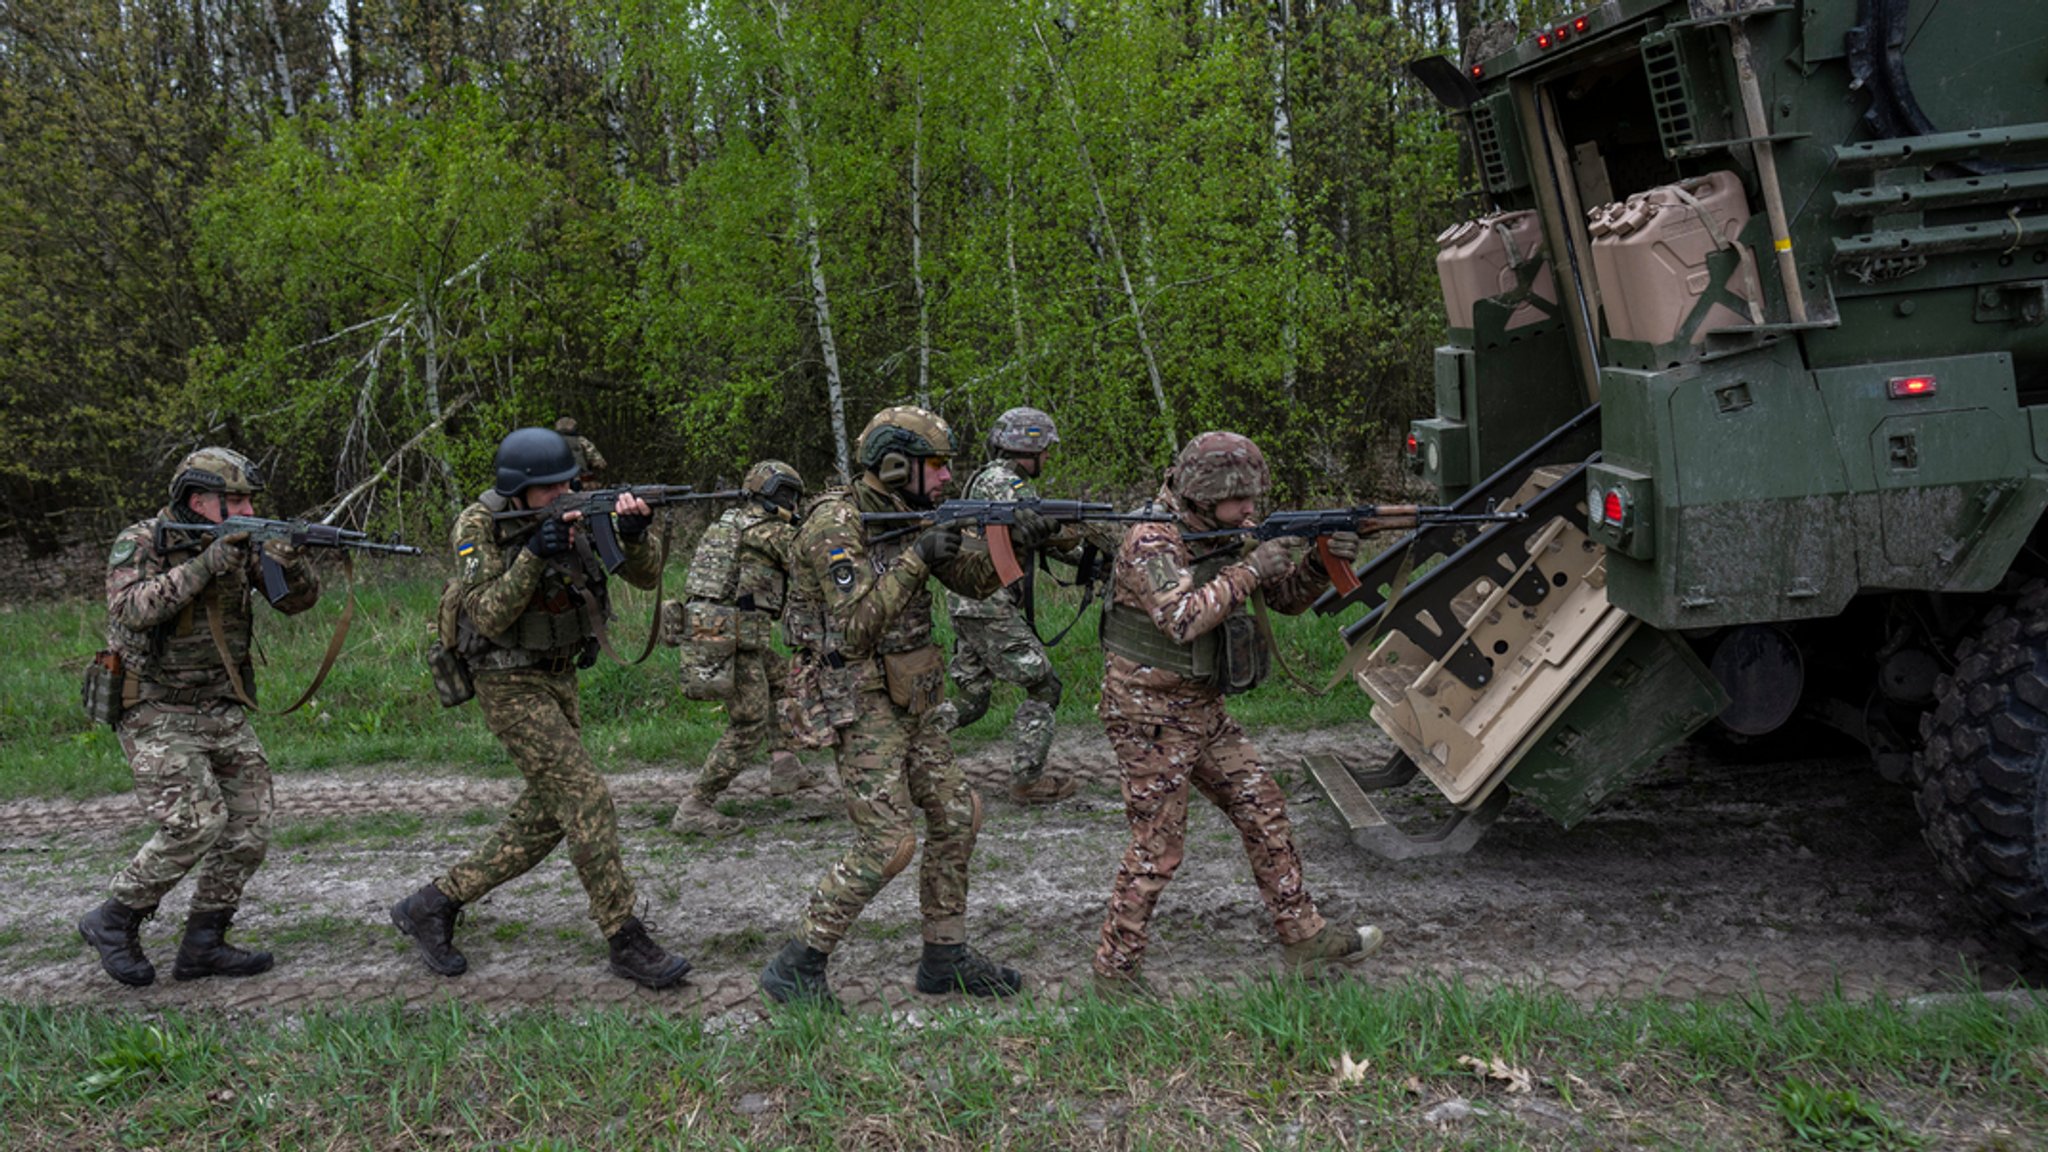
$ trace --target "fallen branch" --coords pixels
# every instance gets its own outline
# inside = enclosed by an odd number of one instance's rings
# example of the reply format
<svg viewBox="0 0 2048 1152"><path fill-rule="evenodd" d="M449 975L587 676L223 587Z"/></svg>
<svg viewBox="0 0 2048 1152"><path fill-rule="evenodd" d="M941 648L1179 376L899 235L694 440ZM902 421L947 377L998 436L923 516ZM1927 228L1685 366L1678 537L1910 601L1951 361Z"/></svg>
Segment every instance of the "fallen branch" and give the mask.
<svg viewBox="0 0 2048 1152"><path fill-rule="evenodd" d="M374 474L341 496L321 519L322 524L333 524L350 505L389 475L405 454L413 450L427 437L442 427L449 418L466 406L473 396L466 394L458 397L443 409L442 414L421 429L391 454Z"/></svg>

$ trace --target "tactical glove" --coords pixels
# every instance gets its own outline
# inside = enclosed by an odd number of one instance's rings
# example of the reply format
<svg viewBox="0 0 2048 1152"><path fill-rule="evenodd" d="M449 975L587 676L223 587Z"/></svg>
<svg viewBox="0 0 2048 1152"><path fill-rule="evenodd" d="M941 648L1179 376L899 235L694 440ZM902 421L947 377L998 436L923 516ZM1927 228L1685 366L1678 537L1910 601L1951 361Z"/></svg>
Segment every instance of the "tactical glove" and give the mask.
<svg viewBox="0 0 2048 1152"><path fill-rule="evenodd" d="M201 558L212 576L218 578L246 567L249 559L249 532L235 532L215 539L202 554Z"/></svg>
<svg viewBox="0 0 2048 1152"><path fill-rule="evenodd" d="M549 517L542 520L541 524L526 541L525 549L544 559L563 553L572 546L572 525L558 517Z"/></svg>
<svg viewBox="0 0 2048 1152"><path fill-rule="evenodd" d="M1259 544L1245 561L1262 585L1285 577L1294 571L1304 554L1308 542L1300 537L1278 537Z"/></svg>
<svg viewBox="0 0 2048 1152"><path fill-rule="evenodd" d="M621 513L615 515L618 537L625 542L638 542L646 536L653 520L653 513L651 512L629 514Z"/></svg>
<svg viewBox="0 0 2048 1152"><path fill-rule="evenodd" d="M264 555L282 567L290 568L300 560L301 554L297 547L283 540L272 539L261 545Z"/></svg>
<svg viewBox="0 0 2048 1152"><path fill-rule="evenodd" d="M931 528L919 536L912 546L912 551L922 559L928 568L936 568L959 556L963 542L963 535L960 527L950 525Z"/></svg>
<svg viewBox="0 0 2048 1152"><path fill-rule="evenodd" d="M1356 532L1344 531L1332 534L1328 539L1328 548L1332 556L1348 565L1356 560L1361 550L1361 538Z"/></svg>
<svg viewBox="0 0 2048 1152"><path fill-rule="evenodd" d="M1052 539L1058 532L1060 527L1057 523L1030 509L1026 508L1017 510L1011 533L1013 547L1019 551L1032 550Z"/></svg>

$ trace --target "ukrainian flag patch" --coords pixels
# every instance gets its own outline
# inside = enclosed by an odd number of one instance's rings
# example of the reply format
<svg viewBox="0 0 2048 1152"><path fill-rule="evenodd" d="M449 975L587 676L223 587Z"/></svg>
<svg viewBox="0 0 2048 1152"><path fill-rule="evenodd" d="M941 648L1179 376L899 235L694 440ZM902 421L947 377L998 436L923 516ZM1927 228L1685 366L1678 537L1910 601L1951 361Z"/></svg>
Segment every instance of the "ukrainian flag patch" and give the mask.
<svg viewBox="0 0 2048 1152"><path fill-rule="evenodd" d="M466 558L470 556L478 550L479 546L475 541L466 541L457 547L456 551L458 558Z"/></svg>
<svg viewBox="0 0 2048 1152"><path fill-rule="evenodd" d="M845 559L847 554L845 548L832 548L828 554L828 560L832 561L836 561Z"/></svg>

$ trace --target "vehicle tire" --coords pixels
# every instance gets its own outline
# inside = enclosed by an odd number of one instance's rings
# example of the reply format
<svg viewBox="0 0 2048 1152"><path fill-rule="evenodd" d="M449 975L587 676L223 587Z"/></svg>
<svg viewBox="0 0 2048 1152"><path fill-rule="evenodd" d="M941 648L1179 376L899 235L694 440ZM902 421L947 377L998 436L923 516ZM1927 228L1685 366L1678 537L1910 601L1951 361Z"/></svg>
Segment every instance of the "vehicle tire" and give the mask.
<svg viewBox="0 0 2048 1152"><path fill-rule="evenodd" d="M1921 720L1922 747L1913 762L1916 800L1925 838L1943 874L1983 916L2014 928L2040 955L2048 956L2048 582L2026 583L2014 605L1993 610L1957 650L1955 671L1937 680L1935 709Z"/></svg>

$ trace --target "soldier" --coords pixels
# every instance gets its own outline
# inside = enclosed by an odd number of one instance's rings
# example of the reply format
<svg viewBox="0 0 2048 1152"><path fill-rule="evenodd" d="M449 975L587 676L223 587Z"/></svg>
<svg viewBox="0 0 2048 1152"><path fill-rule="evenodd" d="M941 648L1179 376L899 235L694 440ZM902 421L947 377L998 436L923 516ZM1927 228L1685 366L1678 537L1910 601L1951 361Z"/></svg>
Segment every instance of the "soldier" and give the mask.
<svg viewBox="0 0 2048 1152"><path fill-rule="evenodd" d="M110 977L134 987L152 984L156 972L139 945L138 926L181 879L196 868L199 874L173 972L174 979L254 975L272 968L272 954L235 948L224 941L247 882L266 857L272 808L271 768L238 697L224 652L246 692L253 693L251 592L259 562L244 532L205 541L187 535L159 541L156 526L163 521L218 524L233 515L254 516L253 497L264 488L261 473L246 457L225 448L207 447L186 456L172 478L169 506L118 534L109 558L107 644L126 668L117 734L134 776L135 794L158 830L112 882L106 900L77 925ZM309 565L291 546L273 540L262 550L283 566L288 592L271 606L289 615L304 611L318 600L318 583Z"/></svg>
<svg viewBox="0 0 2048 1152"><path fill-rule="evenodd" d="M734 613L736 649L731 658L732 689L726 699L728 725L712 749L694 785L675 812L670 828L718 834L738 831L741 823L718 812L712 805L765 743L771 747L770 795L787 796L819 782L817 772L804 769L777 720L777 702L785 693L786 663L769 642L773 622L782 616L796 528L795 511L804 494L803 480L793 467L776 459L755 463L741 484L749 500L728 510L705 533L689 565L686 613L707 608Z"/></svg>
<svg viewBox="0 0 2048 1152"><path fill-rule="evenodd" d="M515 761L526 784L504 823L471 855L397 904L389 911L393 924L416 943L430 969L447 977L462 974L468 962L451 944L457 911L542 862L565 838L593 919L608 942L610 972L654 989L680 982L691 964L659 947L633 912L634 888L623 867L612 798L581 744L576 669L594 664L606 606L604 568L587 547L578 548L574 522L580 515L494 520L494 513L515 509L545 509L568 491L579 471L569 444L545 428L524 428L509 434L497 448L495 485L459 514L451 535L459 571L459 650L467 660L485 720ZM648 539L653 514L645 502L626 494L617 501L617 533L628 559L619 572L636 587L657 585L659 555Z"/></svg>
<svg viewBox="0 0 2048 1152"><path fill-rule="evenodd" d="M577 420L569 416L562 416L556 422L555 429L569 445L579 470L578 488L584 479L594 480L609 467L605 459L591 440L578 434Z"/></svg>
<svg viewBox="0 0 2048 1152"><path fill-rule="evenodd" d="M987 599L974 599L948 592L947 605L956 636L955 652L949 671L960 691L960 700L945 704L942 722L955 729L976 723L986 712L997 680L1019 685L1027 694L1012 720L1013 755L1009 793L1013 801L1025 805L1053 803L1073 794L1078 782L1065 775L1044 776L1045 764L1055 733L1055 712L1064 689L1045 647L1020 609L1019 589L1000 589ZM1032 482L1042 474L1048 453L1060 440L1050 415L1032 407L1015 407L1003 413L993 425L987 442L993 457L966 482L965 499L1009 501L1038 497Z"/></svg>
<svg viewBox="0 0 2048 1152"><path fill-rule="evenodd" d="M1117 871L1093 966L1097 987L1109 991L1143 990L1140 967L1147 943L1147 925L1160 894L1182 861L1191 787L1219 807L1237 828L1288 963L1303 971L1359 962L1378 948L1383 936L1377 927L1340 928L1326 924L1306 889L1281 790L1225 707L1224 693L1248 689L1262 675L1270 654L1245 605L1258 592L1278 611L1295 615L1307 609L1328 581L1302 539L1265 541L1247 555L1234 545L1198 558L1181 533L1250 525L1270 477L1261 452L1249 439L1230 433L1208 431L1182 449L1155 503L1176 522L1136 524L1126 533L1115 563L1102 629L1106 660L1100 715L1118 760L1132 840ZM1357 535L1344 532L1331 538L1331 551L1346 560L1357 556Z"/></svg>
<svg viewBox="0 0 2048 1152"><path fill-rule="evenodd" d="M986 551L964 552L958 527L934 527L913 538L871 542L860 518L863 512L898 512L932 507L951 477L952 433L944 421L924 409L897 406L876 414L859 438L860 475L850 489L829 490L806 513L797 539L785 633L800 649L796 681L836 731L836 761L857 843L820 879L794 936L760 974L761 988L778 1003L802 1000L836 1007L825 973L828 959L864 908L919 852L914 820L920 815L926 828L918 882L924 944L914 983L920 992L1007 996L1021 988L1020 973L992 963L966 943L967 872L981 810L932 714L943 695L944 659L932 640L931 577L967 596L987 595L999 585ZM1026 511L1015 526L1016 547L1029 548L1049 536L1049 524Z"/></svg>

